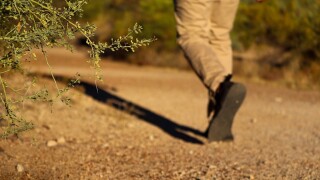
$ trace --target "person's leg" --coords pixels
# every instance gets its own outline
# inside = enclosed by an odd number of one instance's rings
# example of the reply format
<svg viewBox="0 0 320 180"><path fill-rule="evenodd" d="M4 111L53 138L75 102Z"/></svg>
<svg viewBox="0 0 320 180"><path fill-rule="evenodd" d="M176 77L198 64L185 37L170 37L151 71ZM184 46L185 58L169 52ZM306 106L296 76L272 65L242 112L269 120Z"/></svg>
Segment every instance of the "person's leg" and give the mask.
<svg viewBox="0 0 320 180"><path fill-rule="evenodd" d="M209 95L210 97L208 109L208 116L210 113L214 117L210 117L211 121L207 131L209 141L218 141L233 140L233 136L231 130L234 118L243 101L245 97L246 92L246 88L240 83L235 83L230 81L231 76L229 76L224 82L220 84L217 91ZM232 50L230 36L230 32L232 29L235 16L238 6L240 0L214 0L212 4L211 16L210 31L210 44L218 59L225 69L228 74L232 75Z"/></svg>
<svg viewBox="0 0 320 180"><path fill-rule="evenodd" d="M211 16L210 31L210 43L212 46L212 48L220 62L224 67L227 73L231 75L232 73L232 50L230 36L230 31L232 30L235 17L239 4L239 0L214 0L212 4Z"/></svg>
<svg viewBox="0 0 320 180"><path fill-rule="evenodd" d="M224 81L225 77L228 73L227 74L225 67L221 63L213 49L209 41L211 20L210 21L211 13L211 7L214 0L175 0L175 16L177 25L178 39L178 43L181 47L185 54L192 67L203 82L206 87L214 91L218 88L219 84Z"/></svg>
<svg viewBox="0 0 320 180"><path fill-rule="evenodd" d="M230 36L230 32L232 29L239 1L240 0L213 0L212 5L210 11L210 19L209 38L209 42L220 63L222 64L226 72L230 76L226 79L231 80L232 70L232 50ZM214 112L215 106L215 101L213 97L214 92L209 92L209 102L207 112L208 118L211 118Z"/></svg>
<svg viewBox="0 0 320 180"><path fill-rule="evenodd" d="M232 139L231 127L233 120L233 118L244 98L245 94L245 89L242 85L230 82L228 78L232 68L231 58L227 61L218 58L220 58L216 53L221 51L215 49L227 46L219 46L218 43L214 44L216 42L212 36L213 32L220 34L218 40L221 40L224 33L217 31L212 31L212 16L211 12L214 11L213 6L213 0L175 0L175 15L177 24L178 38L178 42L191 65L197 74L211 93L211 97L209 97L215 101L214 115L211 119L207 134L210 141L216 141ZM231 51L231 47L230 39L228 39L229 50ZM222 0L226 2L231 0ZM227 8L226 11L230 11ZM227 31L229 34L230 30ZM223 42L227 44L226 41Z"/></svg>

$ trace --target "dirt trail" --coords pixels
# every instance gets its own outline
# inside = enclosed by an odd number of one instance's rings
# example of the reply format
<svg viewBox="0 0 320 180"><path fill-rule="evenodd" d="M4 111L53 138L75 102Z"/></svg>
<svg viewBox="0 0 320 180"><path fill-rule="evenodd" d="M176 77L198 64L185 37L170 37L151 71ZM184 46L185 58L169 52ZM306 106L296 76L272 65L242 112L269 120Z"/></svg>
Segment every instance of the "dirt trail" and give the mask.
<svg viewBox="0 0 320 180"><path fill-rule="evenodd" d="M104 83L98 83L98 95L93 80L89 76L92 72L83 61L86 57L79 53L73 54L57 49L48 52L56 75L63 77L70 77L77 72L81 73L85 80L80 89L72 91L73 105L70 109L58 103L53 108L53 115L47 105L40 103L36 105L26 104L25 115L33 119L37 126L35 130L25 134L19 139L0 140L0 179L320 179L320 92L297 91L257 84L248 83L241 79L236 79L246 84L248 91L248 96L236 118L233 128L236 140L232 143L214 143L208 144L202 134L207 125L206 114L207 93L197 77L191 72L160 68L135 66L107 61L102 63ZM40 57L37 66L31 66L30 70L43 73L49 72ZM62 137L67 141L49 148L46 143L50 140L55 140ZM24 168L23 172L17 172L16 164L21 164ZM42 82L50 84L48 79L42 78Z"/></svg>

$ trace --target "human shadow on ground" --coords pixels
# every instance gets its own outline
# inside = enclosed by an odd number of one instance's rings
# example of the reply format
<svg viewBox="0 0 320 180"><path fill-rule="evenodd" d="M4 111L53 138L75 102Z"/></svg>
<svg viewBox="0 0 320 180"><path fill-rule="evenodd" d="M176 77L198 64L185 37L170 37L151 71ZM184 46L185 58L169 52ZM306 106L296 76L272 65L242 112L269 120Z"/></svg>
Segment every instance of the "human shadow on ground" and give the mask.
<svg viewBox="0 0 320 180"><path fill-rule="evenodd" d="M158 127L170 135L175 138L180 139L186 142L197 144L205 144L200 140L187 134L189 131L195 135L204 137L206 135L200 131L187 126L181 125L167 118L148 109L129 101L114 94L112 91L114 91L113 88L108 87L103 89L93 84L83 81L78 85L81 86L81 92L83 92L87 95L100 102L113 107L125 113L136 116L140 120L144 121ZM68 81L68 78L61 76L56 75L55 78L57 81L61 81L65 82ZM42 75L47 78L51 78L52 76Z"/></svg>
<svg viewBox="0 0 320 180"><path fill-rule="evenodd" d="M89 96L100 102L104 103L124 112L135 116L139 119L158 127L173 137L177 138L190 143L203 144L203 142L198 139L187 134L187 131L199 136L204 136L204 133L198 130L182 125L176 123L169 119L150 110L136 104L109 92L94 85L86 82L81 82L80 86L84 87L84 93Z"/></svg>

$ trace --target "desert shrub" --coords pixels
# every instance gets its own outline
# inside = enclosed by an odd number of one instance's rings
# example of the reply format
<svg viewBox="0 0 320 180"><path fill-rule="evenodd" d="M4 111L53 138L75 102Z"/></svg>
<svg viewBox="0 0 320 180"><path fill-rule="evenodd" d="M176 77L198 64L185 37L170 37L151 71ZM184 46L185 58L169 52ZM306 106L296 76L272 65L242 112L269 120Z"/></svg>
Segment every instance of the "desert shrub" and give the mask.
<svg viewBox="0 0 320 180"><path fill-rule="evenodd" d="M143 35L149 37L155 36L158 40L152 47L167 50L171 50L175 51L177 47L175 37L176 37L175 26L175 22L173 14L173 0L155 0L151 1L147 0L103 0L105 1L97 0L92 0L92 2L83 8L85 8L84 19L89 20L98 24L102 26L104 25L109 27L114 30L109 35L109 37L117 37L124 33L125 29L132 23L137 22L144 25L144 31Z"/></svg>
<svg viewBox="0 0 320 180"><path fill-rule="evenodd" d="M320 57L320 40L319 36L320 26L320 5L319 1L309 0L301 1L297 0L287 1L269 0L264 3L255 3L254 0L242 0L240 4L232 36L234 43L234 47L238 50L245 50L254 44L266 44L279 47L287 51L293 52L297 55L301 55L302 57L319 61ZM109 34L109 37L116 37L120 35L127 26L135 21L145 25L145 32L147 36L155 35L159 40L153 48L160 52L164 50L173 53L178 49L175 41L176 37L173 4L173 0L155 0L151 1L147 0L92 0L92 3L84 8L89 10L83 16L88 20L93 20L98 23L102 24L106 24L113 29L115 29L114 33Z"/></svg>
<svg viewBox="0 0 320 180"><path fill-rule="evenodd" d="M251 47L263 47L268 46L276 49L275 54L267 54L263 52L263 48L258 48L256 53L261 54L265 54L267 56L258 57L258 63L259 71L266 71L269 69L268 75L277 73L271 73L269 72L277 70L281 74L277 79L285 79L289 87L315 87L320 85L319 80L319 75L318 71L320 64L320 1L309 0L301 1L297 0L285 1L269 0L261 4L248 0L244 0L240 5L238 15L235 24L235 28L232 35L235 49L245 51Z"/></svg>
<svg viewBox="0 0 320 180"><path fill-rule="evenodd" d="M18 84L11 85L9 81L6 81L6 77L10 77L11 73L19 73L28 78L27 75L21 66L21 58L24 57L31 61L37 58L35 54L30 51L33 49L40 49L42 52L49 69L51 69L49 62L47 58L45 48L62 47L72 50L69 40L73 40L78 32L85 37L87 43L90 48L89 52L91 59L89 63L95 71L95 77L100 80L100 68L99 64L100 60L99 55L107 49L114 51L121 49L128 51L133 51L137 48L148 44L154 39L144 39L134 38L141 32L142 27L136 24L132 29L128 29L124 36L114 39L109 43L95 42L92 39L96 29L94 25L88 24L83 25L73 19L77 17L81 17L83 11L82 7L87 2L83 0L73 1L64 1L62 4L61 1L43 0L2 0L0 3L0 82L0 114L0 136L4 137L24 131L33 127L32 123L27 121L16 113L20 104L27 100L34 101L38 100L47 102L51 104L56 100L60 100L67 104L71 101L62 95L80 82L77 74L75 79L70 81L65 88L59 88L56 82L56 95L50 95L49 90L43 89L31 94L29 90L36 81L32 80L23 84ZM54 75L51 70L52 81L56 81ZM58 7L53 5L58 3Z"/></svg>
<svg viewBox="0 0 320 180"><path fill-rule="evenodd" d="M253 44L268 44L279 47L287 51L291 51L304 57L320 60L320 2L312 0L298 1L300 0L284 1L270 0L263 4L251 3L253 2L247 0L240 4L240 5L233 36L235 41L243 47L241 48L246 48Z"/></svg>

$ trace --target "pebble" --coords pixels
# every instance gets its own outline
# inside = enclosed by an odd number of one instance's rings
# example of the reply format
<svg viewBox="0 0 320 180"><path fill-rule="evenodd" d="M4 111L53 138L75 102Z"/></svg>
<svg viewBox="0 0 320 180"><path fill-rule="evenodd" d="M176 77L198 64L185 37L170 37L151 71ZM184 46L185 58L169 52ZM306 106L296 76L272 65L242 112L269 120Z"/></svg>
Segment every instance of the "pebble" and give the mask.
<svg viewBox="0 0 320 180"><path fill-rule="evenodd" d="M90 154L88 154L86 158L87 160L91 160L92 159L92 155Z"/></svg>
<svg viewBox="0 0 320 180"><path fill-rule="evenodd" d="M283 102L283 99L280 97L276 97L275 100L275 102L279 103Z"/></svg>
<svg viewBox="0 0 320 180"><path fill-rule="evenodd" d="M128 145L130 146L126 146L126 148L130 150L134 148L135 147Z"/></svg>
<svg viewBox="0 0 320 180"><path fill-rule="evenodd" d="M35 132L39 134L41 133L41 130L37 128L36 130L35 128Z"/></svg>
<svg viewBox="0 0 320 180"><path fill-rule="evenodd" d="M65 138L64 137L60 137L57 141L58 144L65 144L66 142Z"/></svg>
<svg viewBox="0 0 320 180"><path fill-rule="evenodd" d="M103 150L104 149L109 148L110 145L107 143L106 143L102 145Z"/></svg>
<svg viewBox="0 0 320 180"><path fill-rule="evenodd" d="M123 156L123 153L119 152L118 153L117 151L116 156Z"/></svg>
<svg viewBox="0 0 320 180"><path fill-rule="evenodd" d="M149 140L153 141L155 138L153 135L150 135L149 138Z"/></svg>
<svg viewBox="0 0 320 180"><path fill-rule="evenodd" d="M50 125L44 124L41 126L45 129L50 130L51 129Z"/></svg>
<svg viewBox="0 0 320 180"><path fill-rule="evenodd" d="M59 144L55 141L53 140L51 140L47 142L47 147L54 147L58 145Z"/></svg>
<svg viewBox="0 0 320 180"><path fill-rule="evenodd" d="M18 172L23 172L24 171L24 167L20 164L17 164L16 168Z"/></svg>
<svg viewBox="0 0 320 180"><path fill-rule="evenodd" d="M250 121L252 123L256 123L257 121L257 119L255 118L251 118Z"/></svg>

